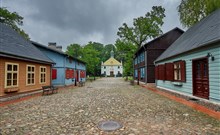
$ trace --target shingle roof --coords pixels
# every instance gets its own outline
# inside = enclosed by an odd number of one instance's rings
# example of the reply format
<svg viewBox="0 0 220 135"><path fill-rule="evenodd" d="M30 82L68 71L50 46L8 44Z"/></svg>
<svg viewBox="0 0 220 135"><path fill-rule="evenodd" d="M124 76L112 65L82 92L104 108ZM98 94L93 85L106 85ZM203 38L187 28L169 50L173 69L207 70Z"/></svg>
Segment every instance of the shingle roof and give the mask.
<svg viewBox="0 0 220 135"><path fill-rule="evenodd" d="M158 40L159 39L164 37L173 31L175 31L176 30L182 32L180 33L184 33L185 32L181 29L177 27L174 28L163 34L159 36L148 42L139 48L135 53L136 54L140 52L141 50L145 50L143 49L148 47L146 46L148 46L153 42Z"/></svg>
<svg viewBox="0 0 220 135"><path fill-rule="evenodd" d="M203 19L201 21L190 28L175 41L164 53L157 58L156 62L181 54L185 52L208 45L211 43L215 42L220 41L220 9Z"/></svg>
<svg viewBox="0 0 220 135"><path fill-rule="evenodd" d="M34 46L30 42L25 39L10 27L2 23L0 23L0 55L2 56L21 59L25 60L38 62L41 63L55 63L52 61L46 56L38 49Z"/></svg>
<svg viewBox="0 0 220 135"><path fill-rule="evenodd" d="M55 49L51 48L41 44L34 41L31 41L34 46L44 48L48 50L52 51L56 53L58 53L65 56L71 57L71 58L85 64L87 63L77 58L73 57L72 57L68 55L62 51Z"/></svg>

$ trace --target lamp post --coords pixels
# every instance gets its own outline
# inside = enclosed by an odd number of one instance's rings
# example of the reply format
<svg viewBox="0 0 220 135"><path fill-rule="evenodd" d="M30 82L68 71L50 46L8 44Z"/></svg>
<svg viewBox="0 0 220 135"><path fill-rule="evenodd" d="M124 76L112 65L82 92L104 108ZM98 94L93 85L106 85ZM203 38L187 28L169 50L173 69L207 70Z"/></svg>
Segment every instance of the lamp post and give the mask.
<svg viewBox="0 0 220 135"><path fill-rule="evenodd" d="M76 67L77 59L75 62L75 74L74 72L75 76L75 86L77 86L77 81L76 83L77 79L77 75L76 77L77 72Z"/></svg>
<svg viewBox="0 0 220 135"><path fill-rule="evenodd" d="M75 73L74 77L75 75L75 86L77 86L77 75L76 77L77 73L76 65L77 63L77 48L75 51L75 70L74 75ZM74 49L73 47L73 51L74 53Z"/></svg>

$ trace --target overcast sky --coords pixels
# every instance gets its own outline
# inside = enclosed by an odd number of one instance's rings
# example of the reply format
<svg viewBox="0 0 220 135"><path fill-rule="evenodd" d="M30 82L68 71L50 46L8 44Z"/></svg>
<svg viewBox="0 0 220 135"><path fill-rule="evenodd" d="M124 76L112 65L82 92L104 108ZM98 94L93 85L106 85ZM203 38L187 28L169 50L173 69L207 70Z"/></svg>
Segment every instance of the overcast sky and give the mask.
<svg viewBox="0 0 220 135"><path fill-rule="evenodd" d="M98 42L105 44L114 44L117 37L117 33L118 29L124 22L131 26L134 18L145 15L149 10L150 12L152 6L158 6L160 5L164 7L166 16L162 29L164 33L176 27L182 28L179 19L177 8L181 0L0 0L0 6L5 7L10 11L16 12L24 18L24 24L22 27L25 31L30 36L31 40L38 42L45 45L49 42L57 42L58 45L62 45L65 51L66 46L72 43L77 43L83 45L88 43L89 41Z"/></svg>

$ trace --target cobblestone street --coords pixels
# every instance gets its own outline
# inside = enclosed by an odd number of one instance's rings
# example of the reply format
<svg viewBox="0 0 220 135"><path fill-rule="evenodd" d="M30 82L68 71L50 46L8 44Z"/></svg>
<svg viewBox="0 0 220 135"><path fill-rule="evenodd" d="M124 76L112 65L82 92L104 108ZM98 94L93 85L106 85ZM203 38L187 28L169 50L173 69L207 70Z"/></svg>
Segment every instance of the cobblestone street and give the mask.
<svg viewBox="0 0 220 135"><path fill-rule="evenodd" d="M19 134L42 135L50 134L53 135L95 135L104 134L102 135L111 134L134 135L163 134L167 135L180 134L220 134L220 121L213 118L205 114L201 113L186 106L166 98L144 88L137 86L132 86L127 82L120 78L103 78L91 83L86 83L85 87L79 87L72 89L71 88L60 91L56 94L45 96L41 96L20 102L4 106L0 108L0 134L21 135ZM120 122L124 126L120 129L112 132L105 132L100 130L97 126L99 122L105 120L115 120Z"/></svg>

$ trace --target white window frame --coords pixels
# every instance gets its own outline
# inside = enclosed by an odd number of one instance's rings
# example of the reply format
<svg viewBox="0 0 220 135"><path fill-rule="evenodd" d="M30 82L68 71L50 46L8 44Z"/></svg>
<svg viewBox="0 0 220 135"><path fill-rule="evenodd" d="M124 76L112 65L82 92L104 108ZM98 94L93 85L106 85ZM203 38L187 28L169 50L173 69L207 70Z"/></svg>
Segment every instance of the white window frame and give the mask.
<svg viewBox="0 0 220 135"><path fill-rule="evenodd" d="M5 65L5 88L9 88L18 87L19 86L18 81L19 83L19 64L18 63L14 63L6 62ZM10 86L7 86L7 73L12 73L12 78L11 76L12 82ZM13 73L17 73L17 85L13 85ZM8 65L12 65L12 71L8 71L7 68ZM13 66L16 65L17 67L17 71L13 71Z"/></svg>
<svg viewBox="0 0 220 135"><path fill-rule="evenodd" d="M174 62L173 67L174 65L174 81L181 81L181 69L182 71L181 67L180 62Z"/></svg>
<svg viewBox="0 0 220 135"><path fill-rule="evenodd" d="M46 82L46 74L47 70L46 66L40 66L39 69L39 84L45 84ZM41 82L41 74L45 74L45 82ZM41 68L45 68L45 72L41 72Z"/></svg>
<svg viewBox="0 0 220 135"><path fill-rule="evenodd" d="M36 76L35 71L36 73L36 69L35 65L26 65L26 84L27 86L31 85L35 85L35 80ZM31 73L31 75L34 74L34 83L32 83L28 84L28 74ZM34 72L30 71L28 71L28 67L31 67L31 70L33 66L34 68ZM32 75L31 78L32 80Z"/></svg>

